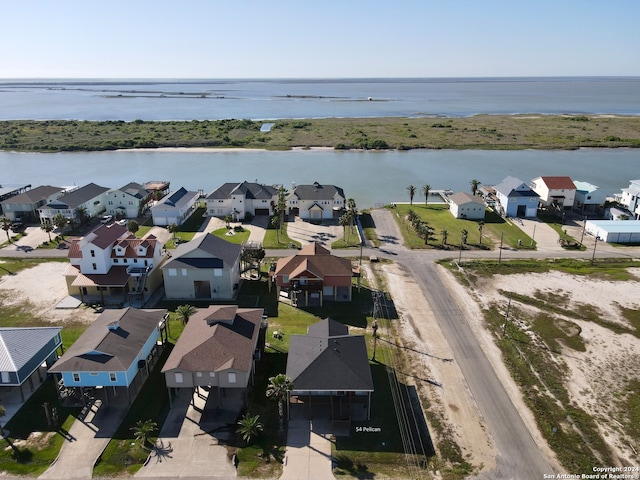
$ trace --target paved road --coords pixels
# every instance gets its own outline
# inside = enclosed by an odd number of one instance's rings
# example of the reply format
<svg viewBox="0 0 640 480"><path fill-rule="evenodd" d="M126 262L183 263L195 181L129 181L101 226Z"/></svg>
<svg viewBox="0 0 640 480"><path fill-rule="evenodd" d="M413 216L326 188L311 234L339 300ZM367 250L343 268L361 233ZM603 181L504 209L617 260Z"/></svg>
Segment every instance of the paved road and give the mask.
<svg viewBox="0 0 640 480"><path fill-rule="evenodd" d="M445 285L439 279L437 269L433 261L433 255L426 252L414 252L404 249L395 239L399 233L390 212L379 210L372 212L379 238L386 241L380 249L389 252L397 261L411 272L421 287L448 341L473 396L496 444L499 453L496 462L496 468L480 477L490 479L541 479L545 473L553 473L552 468L547 463L480 346L469 324Z"/></svg>

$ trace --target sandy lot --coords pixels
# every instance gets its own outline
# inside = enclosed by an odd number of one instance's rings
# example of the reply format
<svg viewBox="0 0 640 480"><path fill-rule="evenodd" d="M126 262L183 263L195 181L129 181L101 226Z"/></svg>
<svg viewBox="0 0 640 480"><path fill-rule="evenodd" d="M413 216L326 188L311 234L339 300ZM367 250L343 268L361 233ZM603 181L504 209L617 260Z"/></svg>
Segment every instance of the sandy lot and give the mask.
<svg viewBox="0 0 640 480"><path fill-rule="evenodd" d="M63 274L68 266L67 262L45 262L34 267L21 271L16 275L5 275L0 278L0 293L3 305L16 305L20 304L29 305L33 314L44 321L56 324L63 324L69 322L90 323L96 318L96 311L90 308L82 307L74 309L55 309L57 304L68 295L66 284Z"/></svg>
<svg viewBox="0 0 640 480"><path fill-rule="evenodd" d="M441 383L442 388L421 382L421 393L436 401L437 406L432 406L452 427L456 440L472 464L490 469L495 463L496 451L456 363L438 360L451 357L449 346L416 282L397 265L382 266L386 276L389 290L400 314L400 333L406 345L428 353L434 357L411 355L413 371ZM471 291L460 285L450 273L442 267L441 278L453 293L503 384L522 416L538 445L547 445L537 427L534 417L525 405L521 393L502 362L501 354L489 332L484 327L481 309L492 304L506 305L509 300L500 293L501 289L532 297L538 292L553 293L567 299L575 309L580 305L596 307L610 321L627 324L620 310L620 306L633 309L640 309L640 280L618 282L571 275L558 272L535 274L500 276L478 282ZM638 464L638 446L622 432L620 412L613 399L630 379L640 379L640 339L629 334L616 334L610 330L587 320L582 321L570 318L582 328L581 336L586 346L586 352L568 351L568 355L557 356L554 360L565 363L570 370L566 384L573 401L596 419L602 436L611 447L620 464ZM556 458L547 446L543 451L548 459ZM640 268L632 272L640 279ZM429 336L422 336L420 332L429 332ZM534 307L517 305L524 309Z"/></svg>

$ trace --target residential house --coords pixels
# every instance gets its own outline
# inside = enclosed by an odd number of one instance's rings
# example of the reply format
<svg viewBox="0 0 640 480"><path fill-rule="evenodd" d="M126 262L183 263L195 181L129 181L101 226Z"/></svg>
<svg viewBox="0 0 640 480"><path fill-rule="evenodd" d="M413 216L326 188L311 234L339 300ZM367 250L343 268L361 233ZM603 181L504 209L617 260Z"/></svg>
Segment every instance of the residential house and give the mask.
<svg viewBox="0 0 640 480"><path fill-rule="evenodd" d="M70 265L65 272L67 287L70 295L80 295L83 302L87 302L92 298L99 298L101 304L110 303L123 304L129 300L139 299L144 302L146 294L150 294L162 284L161 264L164 259L164 244L150 233L141 238L137 238L123 226L113 224L111 225L102 225L84 237L72 240L68 254Z"/></svg>
<svg viewBox="0 0 640 480"><path fill-rule="evenodd" d="M247 214L255 215L273 215L275 206L278 200L278 189L273 186L269 186L256 183L245 182L239 183L226 183L221 186L208 195L205 200L207 209L207 215L211 216L224 217L228 215L232 215L234 221L243 220Z"/></svg>
<svg viewBox="0 0 640 480"><path fill-rule="evenodd" d="M64 188L47 185L35 187L0 202L0 206L4 216L13 221L32 222L39 218L38 209L58 198L64 193Z"/></svg>
<svg viewBox="0 0 640 480"><path fill-rule="evenodd" d="M631 180L628 188L623 188L621 193L615 195L615 200L623 206L630 212L634 214L636 218L640 218L640 179L635 180Z"/></svg>
<svg viewBox="0 0 640 480"><path fill-rule="evenodd" d="M589 220L585 222L585 232L597 238L602 241L609 243L640 243L640 220L629 220L625 221L613 220Z"/></svg>
<svg viewBox="0 0 640 480"><path fill-rule="evenodd" d="M603 208L606 201L606 194L598 189L598 187L587 182L581 181L573 181L574 185L576 186L575 201L574 208L584 214L595 213L599 208Z"/></svg>
<svg viewBox="0 0 640 480"><path fill-rule="evenodd" d="M58 358L58 349L62 348L61 327L29 327L11 328L0 328L0 387L16 388L19 392L22 403L25 399L23 385L27 385L31 393L46 379L46 369L41 368L45 364L47 368L53 365ZM3 405L8 408L8 400L3 393Z"/></svg>
<svg viewBox="0 0 640 480"><path fill-rule="evenodd" d="M234 298L238 292L240 281L240 255L243 247L231 243L207 233L178 246L161 268L163 272L166 299L201 299L228 300Z"/></svg>
<svg viewBox="0 0 640 480"><path fill-rule="evenodd" d="M494 187L495 196L499 205L498 209L500 214L509 217L520 217L531 218L537 216L538 203L539 195L531 189L528 185L517 178L507 176L503 181Z"/></svg>
<svg viewBox="0 0 640 480"><path fill-rule="evenodd" d="M364 335L349 335L348 326L328 318L309 326L307 335L291 335L287 360L286 375L292 380L293 386L290 396L298 397L299 402L311 404L329 402L332 421L345 421L370 419L370 409L371 397L374 387Z"/></svg>
<svg viewBox="0 0 640 480"><path fill-rule="evenodd" d="M299 185L293 188L287 199L287 203L289 214L300 217L301 219L314 220L318 221L335 219L339 218L340 214L346 207L346 199L342 188L331 185L321 185L318 181L311 185Z"/></svg>
<svg viewBox="0 0 640 480"><path fill-rule="evenodd" d="M170 399L172 389L206 387L215 389L217 393L218 405L226 389L246 389L253 380L256 359L260 357L261 350L264 346L264 331L259 335L263 321L263 308L240 308L235 305L212 305L206 308L199 309L191 316L162 370L167 387L170 391ZM262 346L259 346L259 337L262 337Z"/></svg>
<svg viewBox="0 0 640 480"><path fill-rule="evenodd" d="M200 192L188 191L183 187L178 190L171 192L151 207L151 211L154 225L161 226L167 226L172 224L181 225L194 211L197 207L197 202L200 197Z"/></svg>
<svg viewBox="0 0 640 480"><path fill-rule="evenodd" d="M122 404L130 404L148 376L150 367L157 354L157 344L167 319L167 309L136 309L131 307L122 309L104 310L48 371L59 379L61 398L84 404L88 396L97 396L107 405Z"/></svg>
<svg viewBox="0 0 640 480"><path fill-rule="evenodd" d="M279 259L271 273L272 279L277 288L278 296L288 297L294 305L303 306L318 305L322 306L325 300L334 301L352 301L352 279L353 271L351 263L348 259L331 255L329 251L318 243L314 242L301 249L299 253L295 255Z"/></svg>
<svg viewBox="0 0 640 480"><path fill-rule="evenodd" d="M102 187L94 183L90 183L82 187L72 190L42 206L38 210L41 224L47 221L52 223L57 214L61 214L70 221L74 221L78 218L76 213L79 208L84 209L87 218L95 217L105 211L105 199L106 193L109 189L106 187Z"/></svg>
<svg viewBox="0 0 640 480"><path fill-rule="evenodd" d="M109 190L106 194L106 213L119 218L136 218L142 215L143 211L147 204L151 199L152 195L152 191L135 182L131 182L120 188Z"/></svg>
<svg viewBox="0 0 640 480"><path fill-rule="evenodd" d="M484 201L481 197L464 192L458 192L448 197L450 205L450 212L455 218L470 219L470 220L477 219L483 220L485 217L486 206Z"/></svg>
<svg viewBox="0 0 640 480"><path fill-rule="evenodd" d="M554 207L563 210L572 209L575 201L576 187L570 177L566 176L542 176L536 178L531 181L531 187L539 196L539 203L544 208Z"/></svg>

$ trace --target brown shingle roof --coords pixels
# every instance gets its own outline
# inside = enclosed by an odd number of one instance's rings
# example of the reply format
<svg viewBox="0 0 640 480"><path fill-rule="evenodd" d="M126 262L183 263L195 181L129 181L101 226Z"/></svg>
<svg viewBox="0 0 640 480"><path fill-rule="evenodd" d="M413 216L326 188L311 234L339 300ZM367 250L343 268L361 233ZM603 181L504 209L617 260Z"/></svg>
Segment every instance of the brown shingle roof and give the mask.
<svg viewBox="0 0 640 480"><path fill-rule="evenodd" d="M351 262L347 259L330 255L326 249L319 247L327 253L313 254L304 254L305 249L301 250L300 254L279 259L276 265L275 276L287 275L294 277L305 271L309 271L319 278L323 278L328 275L346 275L351 276L352 272Z"/></svg>
<svg viewBox="0 0 640 480"><path fill-rule="evenodd" d="M566 176L542 176L541 178L549 189L557 190L560 189L571 190L575 190L575 186L573 182L570 177Z"/></svg>
<svg viewBox="0 0 640 480"><path fill-rule="evenodd" d="M204 309L200 309L192 315L163 368L163 372L178 368L184 370L192 372L217 372L231 368L247 372L251 371L254 351L256 347L263 309L259 308L239 308L235 305L219 306L212 305Z"/></svg>

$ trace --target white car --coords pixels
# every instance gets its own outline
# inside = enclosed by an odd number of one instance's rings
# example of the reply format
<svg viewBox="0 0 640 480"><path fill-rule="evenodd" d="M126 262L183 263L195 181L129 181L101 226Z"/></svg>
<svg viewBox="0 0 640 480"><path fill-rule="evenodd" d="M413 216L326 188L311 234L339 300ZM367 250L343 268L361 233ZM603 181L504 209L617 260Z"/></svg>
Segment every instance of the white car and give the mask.
<svg viewBox="0 0 640 480"><path fill-rule="evenodd" d="M128 222L128 220L126 219L122 219L117 221L116 220L116 224L120 225L121 226L126 226Z"/></svg>
<svg viewBox="0 0 640 480"><path fill-rule="evenodd" d="M106 224L110 223L113 219L113 216L111 215L103 215L101 219L101 223Z"/></svg>

